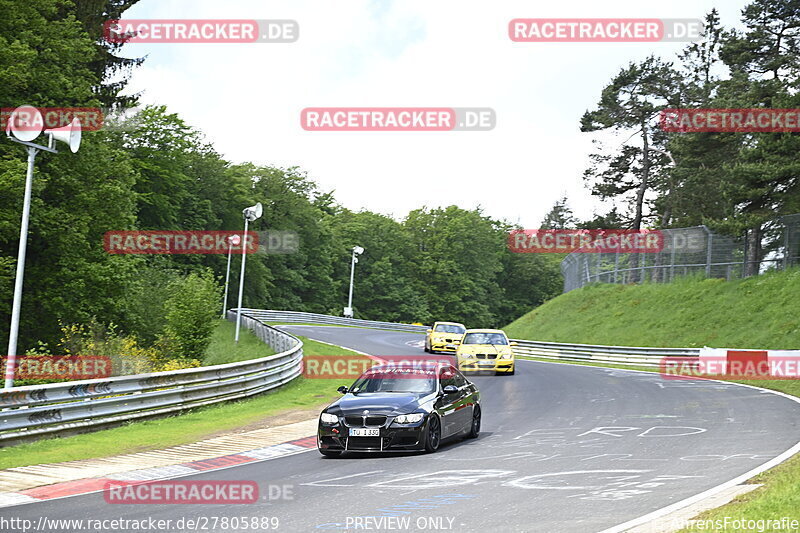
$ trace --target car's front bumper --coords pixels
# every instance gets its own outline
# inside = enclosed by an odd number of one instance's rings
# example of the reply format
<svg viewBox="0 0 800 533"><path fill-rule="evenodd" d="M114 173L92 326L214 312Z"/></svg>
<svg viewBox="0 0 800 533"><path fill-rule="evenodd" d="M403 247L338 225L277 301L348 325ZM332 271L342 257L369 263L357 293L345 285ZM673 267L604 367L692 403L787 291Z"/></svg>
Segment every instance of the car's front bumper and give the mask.
<svg viewBox="0 0 800 533"><path fill-rule="evenodd" d="M401 451L418 450L424 448L425 420L417 425L398 425L392 424L387 427L379 427L379 437L349 437L349 427L343 424L333 425L326 425L320 424L318 430L318 448L322 450L364 452Z"/></svg>
<svg viewBox="0 0 800 533"><path fill-rule="evenodd" d="M462 359L458 361L458 368L463 373L487 371L506 373L514 372L515 359L492 359L488 360L471 358L473 359Z"/></svg>
<svg viewBox="0 0 800 533"><path fill-rule="evenodd" d="M454 353L456 352L458 345L459 344L452 340L442 339L431 339L430 343L431 351L437 352Z"/></svg>

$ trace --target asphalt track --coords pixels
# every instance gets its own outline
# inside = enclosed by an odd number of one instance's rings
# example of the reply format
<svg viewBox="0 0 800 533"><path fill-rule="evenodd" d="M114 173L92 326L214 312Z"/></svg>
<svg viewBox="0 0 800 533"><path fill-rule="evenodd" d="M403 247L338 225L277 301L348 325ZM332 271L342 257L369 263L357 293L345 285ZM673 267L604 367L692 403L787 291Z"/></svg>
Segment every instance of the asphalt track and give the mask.
<svg viewBox="0 0 800 533"><path fill-rule="evenodd" d="M800 405L790 399L751 388L707 381L665 380L660 375L519 360L516 376L483 376L473 378L483 394L483 430L479 439L446 444L436 453L324 458L315 451L196 475L184 479L256 480L266 499L250 505L109 505L99 493L0 509L0 517L13 518L169 519L209 517L278 517L278 531L346 530L351 531L458 531L594 532L605 530L710 489L754 469L800 442ZM288 331L377 355L422 354L421 335L354 328L291 326ZM217 527L205 531L245 531L224 526L217 519ZM278 494L278 487L286 487L285 496L270 501L268 493Z"/></svg>

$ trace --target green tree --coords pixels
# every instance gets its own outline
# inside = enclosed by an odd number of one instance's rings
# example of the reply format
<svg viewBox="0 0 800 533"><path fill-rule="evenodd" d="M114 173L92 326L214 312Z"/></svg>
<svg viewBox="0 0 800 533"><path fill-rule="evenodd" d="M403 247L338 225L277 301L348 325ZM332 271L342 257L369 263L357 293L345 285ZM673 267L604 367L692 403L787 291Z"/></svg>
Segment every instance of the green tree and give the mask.
<svg viewBox="0 0 800 533"><path fill-rule="evenodd" d="M571 209L568 205L568 200L565 194L561 199L557 200L553 207L545 216L540 226L540 229L561 229L574 228L578 222Z"/></svg>
<svg viewBox="0 0 800 533"><path fill-rule="evenodd" d="M623 143L616 152L600 151L592 155L593 164L584 174L592 189L592 193L606 200L632 194L630 228L639 230L648 215L645 211L646 193L663 178L663 170L667 162L663 148L666 137L654 122L662 108L678 105L680 92L678 77L670 64L651 55L641 63L633 63L621 70L603 90L597 108L584 114L581 120L581 131L586 132L609 130L630 134L630 138L638 135L638 144Z"/></svg>

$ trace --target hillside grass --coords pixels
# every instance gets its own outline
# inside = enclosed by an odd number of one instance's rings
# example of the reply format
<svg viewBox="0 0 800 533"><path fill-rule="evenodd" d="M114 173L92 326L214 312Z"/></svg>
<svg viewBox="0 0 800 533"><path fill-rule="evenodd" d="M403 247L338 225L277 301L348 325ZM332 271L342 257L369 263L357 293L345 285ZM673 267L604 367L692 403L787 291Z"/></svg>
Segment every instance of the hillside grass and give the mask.
<svg viewBox="0 0 800 533"><path fill-rule="evenodd" d="M684 278L668 284L623 285L595 284L560 295L504 327L508 337L543 341L634 346L795 349L800 347L800 269L791 269L738 280L728 281L718 279Z"/></svg>

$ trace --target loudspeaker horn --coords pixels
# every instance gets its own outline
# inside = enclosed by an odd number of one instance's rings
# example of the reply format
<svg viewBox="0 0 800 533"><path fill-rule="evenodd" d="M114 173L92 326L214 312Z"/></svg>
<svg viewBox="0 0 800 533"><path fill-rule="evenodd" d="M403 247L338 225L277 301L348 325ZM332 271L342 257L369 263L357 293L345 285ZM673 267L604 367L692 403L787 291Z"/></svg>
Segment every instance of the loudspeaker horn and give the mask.
<svg viewBox="0 0 800 533"><path fill-rule="evenodd" d="M26 142L30 142L37 138L42 131L44 124L42 116L38 109L28 105L24 105L16 108L11 114L6 129L6 134L11 133L16 139Z"/></svg>
<svg viewBox="0 0 800 533"><path fill-rule="evenodd" d="M76 116L69 125L57 128L45 130L45 133L57 140L67 144L72 152L76 153L80 147L81 139L81 125L80 121Z"/></svg>

